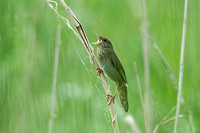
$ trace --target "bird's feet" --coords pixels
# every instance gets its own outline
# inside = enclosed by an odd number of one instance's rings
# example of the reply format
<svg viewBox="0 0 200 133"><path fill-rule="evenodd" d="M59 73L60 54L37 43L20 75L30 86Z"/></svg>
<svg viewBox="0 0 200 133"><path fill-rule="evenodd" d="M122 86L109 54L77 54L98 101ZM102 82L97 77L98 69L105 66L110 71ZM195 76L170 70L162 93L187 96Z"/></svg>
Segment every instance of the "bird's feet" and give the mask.
<svg viewBox="0 0 200 133"><path fill-rule="evenodd" d="M109 105L113 102L114 105L115 95L114 96L110 95L107 95L107 98L109 102L108 105Z"/></svg>
<svg viewBox="0 0 200 133"><path fill-rule="evenodd" d="M107 95L107 100L108 98L109 104L107 105L110 105L113 101L113 105L114 103L115 97L118 90L118 88L119 84L117 82L116 87L116 88L114 96L110 95ZM110 98L110 102L109 100Z"/></svg>
<svg viewBox="0 0 200 133"><path fill-rule="evenodd" d="M103 73L103 70L100 68L95 69L97 70L97 76L100 76L101 73Z"/></svg>

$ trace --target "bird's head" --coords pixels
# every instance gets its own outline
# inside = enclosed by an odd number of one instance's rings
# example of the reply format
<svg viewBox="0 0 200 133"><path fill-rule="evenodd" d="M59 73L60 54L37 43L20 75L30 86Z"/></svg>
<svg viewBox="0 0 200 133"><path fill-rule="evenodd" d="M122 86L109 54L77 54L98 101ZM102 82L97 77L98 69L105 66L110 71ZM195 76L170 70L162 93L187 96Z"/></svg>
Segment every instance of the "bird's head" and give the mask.
<svg viewBox="0 0 200 133"><path fill-rule="evenodd" d="M96 44L99 48L113 48L112 44L109 39L106 38L101 36L97 33L96 34L98 37L98 41L97 42L93 42L92 44Z"/></svg>

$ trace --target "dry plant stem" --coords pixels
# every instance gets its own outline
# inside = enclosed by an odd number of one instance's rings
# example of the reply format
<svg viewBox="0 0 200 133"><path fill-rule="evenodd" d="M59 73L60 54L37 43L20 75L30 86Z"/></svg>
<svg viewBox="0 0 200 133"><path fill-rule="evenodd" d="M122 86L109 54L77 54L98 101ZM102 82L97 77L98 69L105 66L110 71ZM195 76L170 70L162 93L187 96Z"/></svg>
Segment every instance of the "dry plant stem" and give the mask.
<svg viewBox="0 0 200 133"><path fill-rule="evenodd" d="M52 89L51 104L50 117L49 122L48 133L52 133L53 123L53 121L55 117L55 113L56 99L56 92L57 76L58 66L59 58L59 54L61 42L61 29L60 25L58 25L57 30L56 45L55 53L54 68L53 80Z"/></svg>
<svg viewBox="0 0 200 133"><path fill-rule="evenodd" d="M144 107L145 109L144 104L142 93L140 79L138 74L137 65L136 67L136 62L134 62L134 66L136 75L137 83L139 91L141 104L142 105L143 115L144 118L145 130L147 127L146 123L147 125L147 121L145 115L146 114L145 111Z"/></svg>
<svg viewBox="0 0 200 133"><path fill-rule="evenodd" d="M94 67L96 71L99 67L99 66L96 59L92 48L89 42L81 24L75 15L72 11L66 4L64 1L65 0L60 0L60 2L72 19L77 29L80 34L83 41L84 45L87 50L87 52L88 52L94 66ZM110 112L112 120L112 126L115 133L119 133L119 130L117 120L117 114L113 104L112 102L109 107ZM109 85L103 73L102 72L99 76L100 80L101 81L105 91L106 95L111 95L111 92L109 88Z"/></svg>
<svg viewBox="0 0 200 133"><path fill-rule="evenodd" d="M161 121L162 122L167 119L167 118L176 108L176 106L172 108L168 113Z"/></svg>
<svg viewBox="0 0 200 133"><path fill-rule="evenodd" d="M150 35L149 38L152 42L153 43L151 43L159 55L166 69L169 74L171 80L176 90L178 90L178 83L174 74L168 62L167 61L167 60L157 45L153 40Z"/></svg>
<svg viewBox="0 0 200 133"><path fill-rule="evenodd" d="M69 23L69 22L66 18L61 15L60 14L57 10L58 5L57 2L51 0L47 0L49 7L62 19L68 27L68 29L69 27L83 44L83 42L81 38L77 32L73 29ZM55 9L53 5L52 4L52 3L56 5Z"/></svg>
<svg viewBox="0 0 200 133"><path fill-rule="evenodd" d="M149 36L149 39L153 42L150 44L152 44L156 51L159 55L161 59L161 60L165 67L168 73L173 84L175 89L178 91L178 83L176 78L168 62L167 61L167 60L161 51L158 46L153 40L151 36ZM187 119L188 120L191 132L195 132L195 128L193 122L191 114L187 112L186 108L184 108L184 112ZM185 100L181 99L181 104L182 102L183 108L185 106L184 101Z"/></svg>
<svg viewBox="0 0 200 133"><path fill-rule="evenodd" d="M164 118L163 116L163 118L156 126L153 132L153 133L157 133L156 132L161 124L165 121L170 114L176 109L176 106L172 108Z"/></svg>
<svg viewBox="0 0 200 133"><path fill-rule="evenodd" d="M146 120L146 124L145 122L146 128L146 133L150 133L151 131L151 115L150 98L150 87L149 70L149 53L148 36L147 22L146 11L146 1L144 0L142 0L142 5L143 17L142 24L143 22L142 31L143 46L144 60L144 72L145 82L144 80L145 84L145 108L146 116L145 114Z"/></svg>
<svg viewBox="0 0 200 133"><path fill-rule="evenodd" d="M179 79L179 86L177 100L177 104L176 117L174 127L174 133L177 133L178 122L178 118L180 110L181 99L182 91L183 74L183 70L184 64L183 66L184 60L184 56L185 42L186 30L187 14L188 0L185 0L184 14L183 25L182 38L181 49L180 64Z"/></svg>
<svg viewBox="0 0 200 133"><path fill-rule="evenodd" d="M173 117L169 119L156 125L155 129L154 129L153 133L156 133L159 127L164 125L176 119L176 117ZM182 115L177 116L180 118L184 116Z"/></svg>

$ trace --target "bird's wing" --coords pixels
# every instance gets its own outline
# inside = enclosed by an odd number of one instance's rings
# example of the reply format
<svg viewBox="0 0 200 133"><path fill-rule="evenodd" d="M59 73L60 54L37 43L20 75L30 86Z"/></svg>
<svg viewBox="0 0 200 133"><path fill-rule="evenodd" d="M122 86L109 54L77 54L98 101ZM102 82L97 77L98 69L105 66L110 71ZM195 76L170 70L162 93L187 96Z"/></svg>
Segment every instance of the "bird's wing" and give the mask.
<svg viewBox="0 0 200 133"><path fill-rule="evenodd" d="M127 81L126 77L125 72L121 63L116 53L114 52L111 57L112 64L114 65L114 66L118 71L123 80L127 83Z"/></svg>

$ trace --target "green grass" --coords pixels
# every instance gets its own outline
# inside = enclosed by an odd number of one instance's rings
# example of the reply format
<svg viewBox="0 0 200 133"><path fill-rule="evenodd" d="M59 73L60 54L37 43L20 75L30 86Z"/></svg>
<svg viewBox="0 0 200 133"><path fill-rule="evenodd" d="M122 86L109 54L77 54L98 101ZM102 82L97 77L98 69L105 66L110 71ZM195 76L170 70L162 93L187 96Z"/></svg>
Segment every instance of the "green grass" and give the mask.
<svg viewBox="0 0 200 133"><path fill-rule="evenodd" d="M50 115L50 106L53 76L54 56L55 50L56 28L58 24L62 24L62 43L60 49L60 53L57 84L57 94L56 117L54 120L53 132L58 133L88 133L93 132L97 133L108 132L112 132L111 120L105 96L104 90L89 59L89 57L84 47L78 39L49 7L45 1L17 1L11 0L9 1L0 1L0 104L0 132L5 133L25 133L29 132L34 133L43 133L48 131L48 123ZM139 128L144 132L144 126L142 110L137 85L133 62L137 62L138 71L142 85L142 90L144 93L144 78L141 27L141 1L117 1L113 0L109 1L103 0L96 1L90 0L76 1L66 1L81 22L90 41L93 42L97 40L95 32L107 37L111 40L117 53L125 69L129 85L128 88L128 95L130 107L128 114L133 115ZM183 0L172 0L164 1L156 0L154 1L147 1L147 13L149 33L162 51L169 63L177 79L179 75L179 66L184 4ZM199 124L200 110L200 92L199 88L200 74L200 51L199 39L200 27L200 0L196 0L188 2L188 16L186 38L184 67L183 88L183 97L186 109L192 118L193 124L196 132L200 132ZM176 104L177 94L171 82L168 74L154 48L150 44L150 75L152 128L154 128L160 121ZM122 133L131 131L129 126L124 122L124 118L127 114L123 110L117 96L115 105L118 115L118 120L119 128ZM181 133L186 133L190 132L190 127L186 116L179 119L178 130ZM159 128L158 132L163 133L173 132L174 121ZM69 18L60 4L59 11L63 15ZM113 94L115 87L113 82L109 81ZM184 114L183 106L181 106L181 114ZM95 45L94 49L96 53Z"/></svg>

